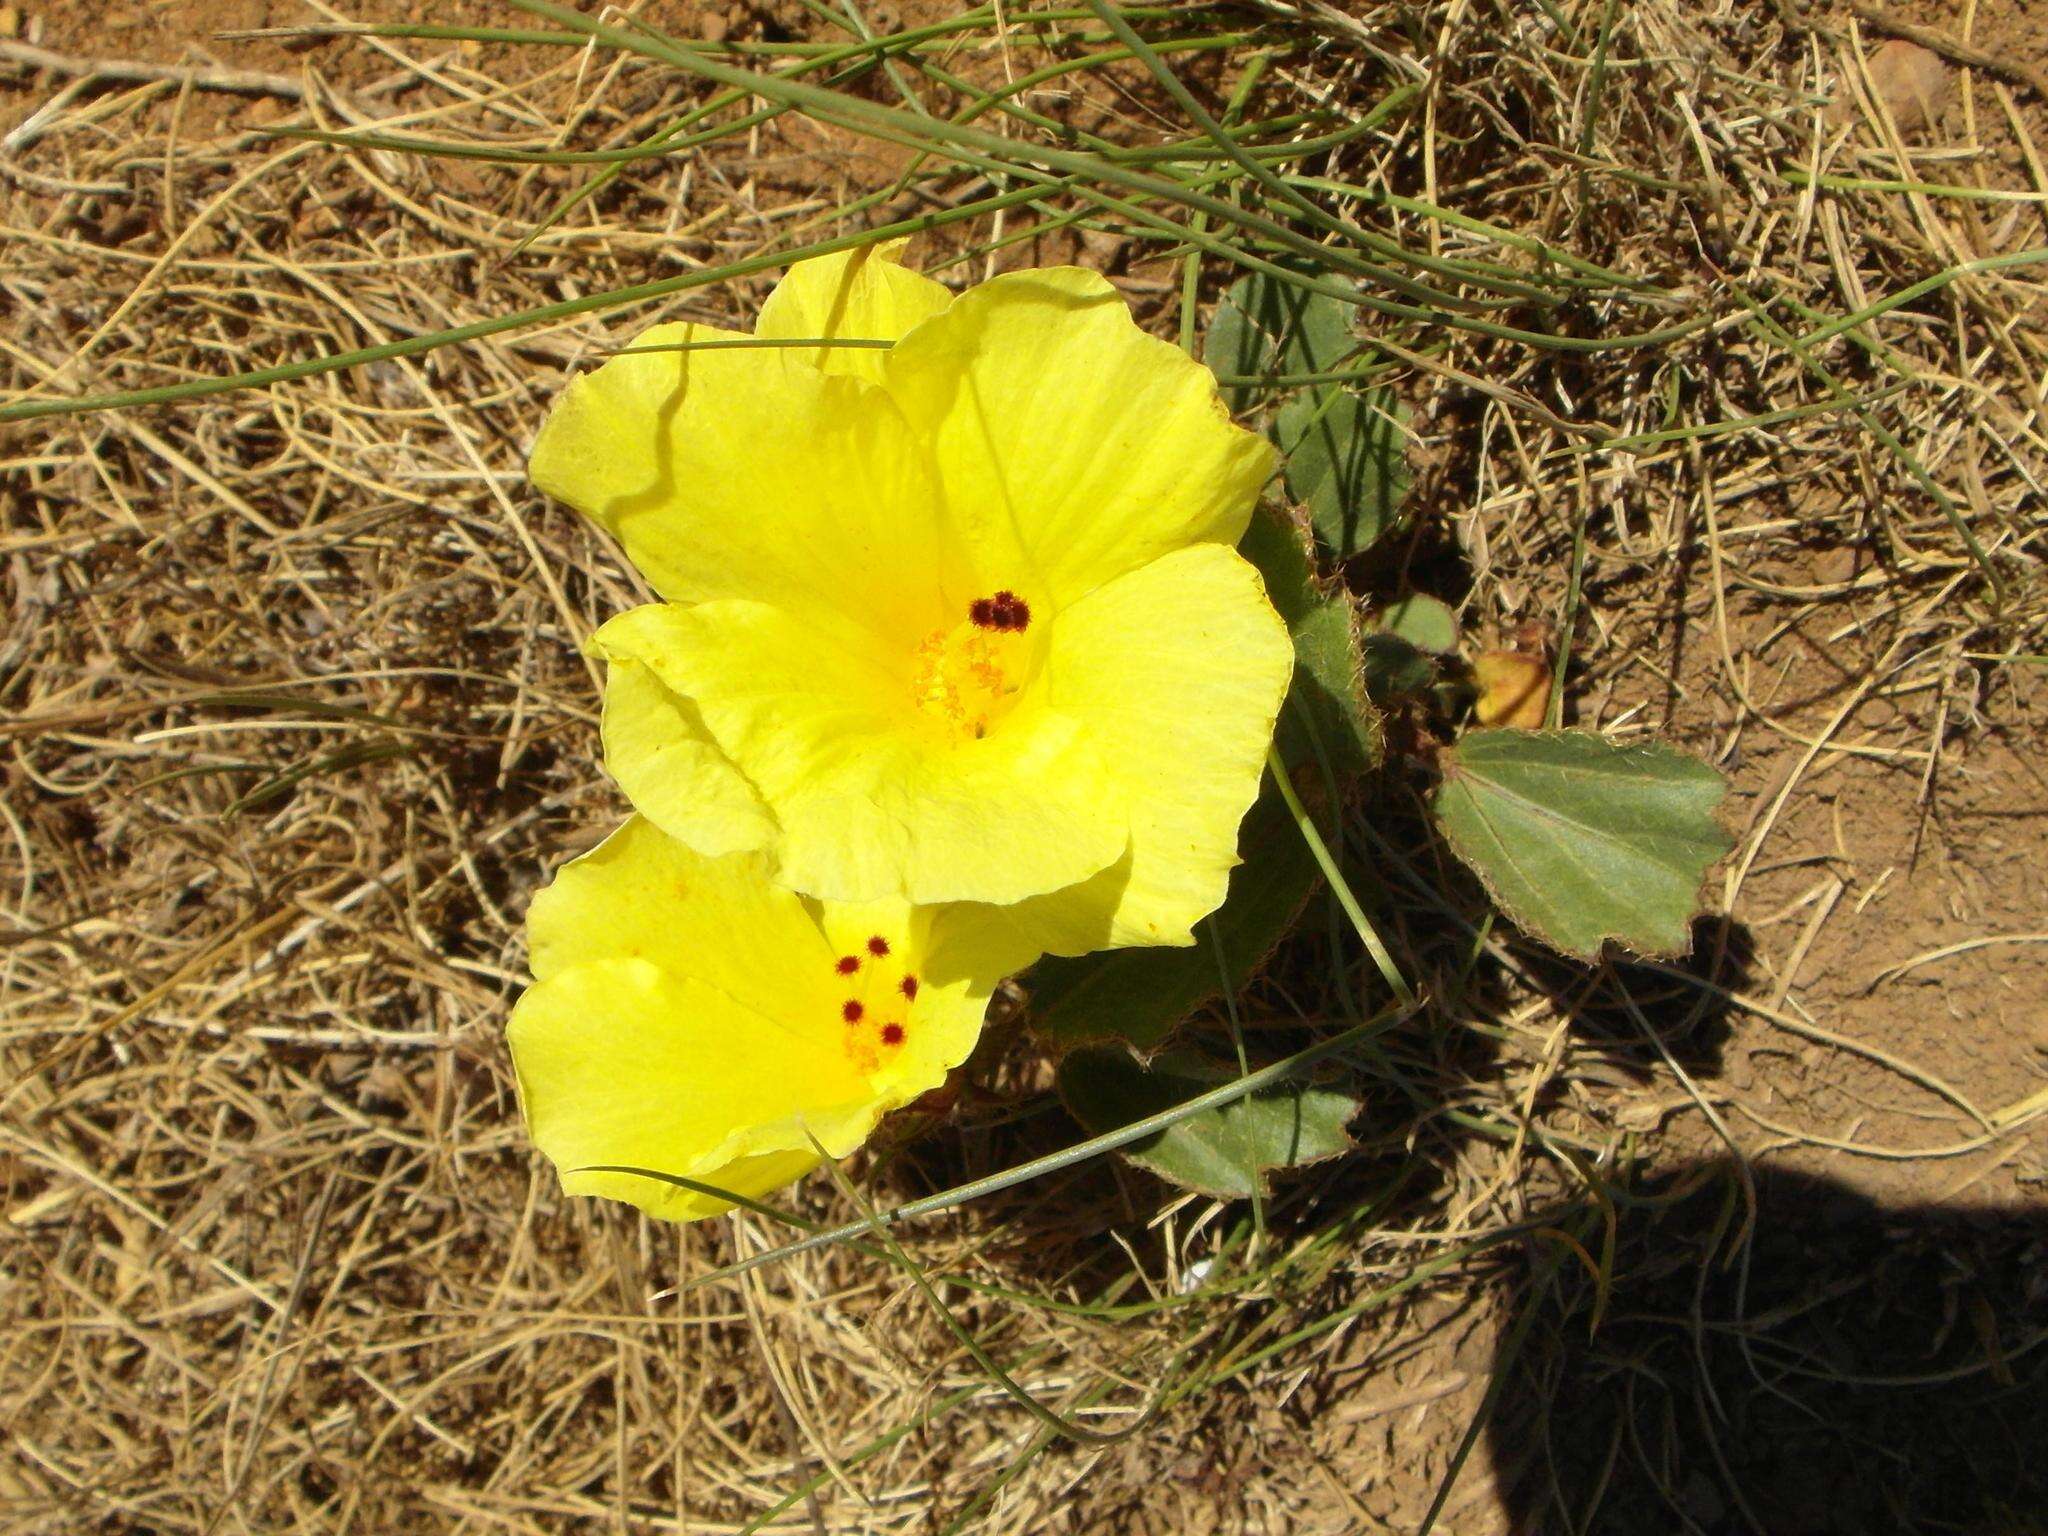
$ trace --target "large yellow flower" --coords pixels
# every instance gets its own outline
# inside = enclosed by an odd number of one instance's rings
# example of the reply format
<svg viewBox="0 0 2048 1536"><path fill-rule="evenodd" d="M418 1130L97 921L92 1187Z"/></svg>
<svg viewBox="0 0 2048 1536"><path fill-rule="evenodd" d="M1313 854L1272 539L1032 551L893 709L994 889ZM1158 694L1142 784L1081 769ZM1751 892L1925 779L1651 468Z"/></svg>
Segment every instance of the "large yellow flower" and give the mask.
<svg viewBox="0 0 2048 1536"><path fill-rule="evenodd" d="M1191 926L1220 903L1293 659L1285 630L1235 544L1273 464L1267 443L1230 423L1206 369L1138 328L1108 282L1078 268L1001 275L956 297L876 249L796 264L761 310L756 337L869 339L889 346L767 347L693 323L665 325L570 386L545 425L531 457L534 481L610 529L664 600L613 618L593 640L610 667L603 728L607 763L641 814L703 854L759 851L780 883L820 899L982 904L1027 947L1065 954L1118 945L1191 943Z"/></svg>
<svg viewBox="0 0 2048 1536"><path fill-rule="evenodd" d="M730 1203L639 1175L583 1171L610 1164L677 1174L750 1198L798 1177L818 1163L817 1145L836 1158L860 1145L884 1114L937 1086L973 1050L992 988L1017 957L989 949L975 924L891 900L854 905L808 901L770 882L760 853L707 859L636 816L592 853L563 867L528 914L534 985L520 998L507 1031L532 1140L557 1167L567 1192L617 1197L668 1219L693 1219L727 1210Z"/></svg>

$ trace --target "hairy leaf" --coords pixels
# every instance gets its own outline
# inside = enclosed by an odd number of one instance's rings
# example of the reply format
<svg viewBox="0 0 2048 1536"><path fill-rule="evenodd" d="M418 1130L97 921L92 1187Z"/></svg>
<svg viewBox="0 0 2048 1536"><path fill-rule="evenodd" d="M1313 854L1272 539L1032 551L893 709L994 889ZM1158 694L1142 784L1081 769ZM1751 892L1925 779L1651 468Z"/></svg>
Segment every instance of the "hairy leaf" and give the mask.
<svg viewBox="0 0 2048 1536"><path fill-rule="evenodd" d="M1350 307L1326 294L1312 292L1259 272L1237 281L1219 303L1204 338L1203 360L1217 375L1271 378L1327 373L1348 366L1347 358L1359 345L1351 330ZM1234 413L1255 407L1276 389L1261 382L1223 384L1224 399Z"/></svg>
<svg viewBox="0 0 2048 1536"><path fill-rule="evenodd" d="M1278 1084L1224 1106L1195 1115L1122 1151L1130 1161L1181 1187L1221 1197L1244 1197L1267 1190L1270 1172L1302 1166L1341 1154L1352 1145L1345 1126L1360 1106L1355 1098L1333 1087L1297 1080ZM1112 1045L1071 1052L1061 1063L1058 1084L1069 1110L1090 1134L1101 1134L1169 1108L1236 1077L1236 1068L1191 1051L1175 1049L1144 1065Z"/></svg>
<svg viewBox="0 0 2048 1536"><path fill-rule="evenodd" d="M1277 733L1282 758L1294 766L1328 759L1335 772L1347 773L1376 767L1381 751L1379 719L1362 690L1362 656L1355 607L1341 589L1328 593L1316 582L1305 532L1289 518L1262 511L1255 514L1239 549L1262 573L1269 597L1293 635L1297 659L1296 673Z"/></svg>
<svg viewBox="0 0 2048 1536"><path fill-rule="evenodd" d="M1437 677L1437 663L1435 658L1398 636L1382 631L1363 635L1361 645L1367 696L1374 705L1385 708L1400 698L1424 692Z"/></svg>
<svg viewBox="0 0 2048 1536"><path fill-rule="evenodd" d="M1443 781L1432 802L1437 821L1457 855L1476 872L1509 918L1563 952L1590 958L1610 939L1638 953L1676 955L1688 947L1688 927L1707 868L1731 846L1714 813L1726 790L1721 776L1705 762L1660 744L1616 745L1593 733L1574 731L1477 730L1467 734L1442 757Z"/></svg>
<svg viewBox="0 0 2048 1536"><path fill-rule="evenodd" d="M1457 648L1457 624L1451 609L1439 599L1425 594L1411 593L1387 605L1378 616L1378 629L1402 639L1421 650L1441 654L1450 653Z"/></svg>
<svg viewBox="0 0 2048 1536"><path fill-rule="evenodd" d="M1409 482L1398 404L1387 390L1374 390L1362 395L1334 386L1303 391L1287 402L1276 417L1274 437L1286 460L1286 480L1290 495L1305 506L1318 539L1340 563L1371 547L1396 524Z"/></svg>

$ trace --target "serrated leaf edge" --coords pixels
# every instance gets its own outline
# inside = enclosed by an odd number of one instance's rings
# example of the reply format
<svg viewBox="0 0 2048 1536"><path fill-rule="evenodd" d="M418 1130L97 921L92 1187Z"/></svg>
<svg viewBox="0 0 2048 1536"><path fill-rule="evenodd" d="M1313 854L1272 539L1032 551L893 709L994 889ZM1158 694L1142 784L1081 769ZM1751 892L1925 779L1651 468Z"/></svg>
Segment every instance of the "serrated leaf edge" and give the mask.
<svg viewBox="0 0 2048 1536"><path fill-rule="evenodd" d="M1444 793L1454 786L1460 765L1456 754L1462 738L1440 757L1442 780L1429 800L1432 819L1465 868L1479 881L1492 903L1523 931L1562 955L1592 963L1610 951L1635 959L1680 959L1690 952L1690 925L1705 906L1701 898L1715 865L1731 851L1735 841L1716 814L1726 792L1725 779L1707 816L1720 832L1725 846L1702 870L1690 912L1680 922L1676 938L1663 945L1640 947L1625 936L1606 934L1591 949L1564 945L1529 919L1524 910L1503 895L1487 872L1459 847L1459 837L1445 823L1438 810ZM1555 729L1538 731L1513 731L1515 736L1535 738L1592 738L1623 751L1658 747L1713 771L1704 760L1664 743L1615 744L1595 732ZM1498 731L1488 730L1466 734L1504 734Z"/></svg>

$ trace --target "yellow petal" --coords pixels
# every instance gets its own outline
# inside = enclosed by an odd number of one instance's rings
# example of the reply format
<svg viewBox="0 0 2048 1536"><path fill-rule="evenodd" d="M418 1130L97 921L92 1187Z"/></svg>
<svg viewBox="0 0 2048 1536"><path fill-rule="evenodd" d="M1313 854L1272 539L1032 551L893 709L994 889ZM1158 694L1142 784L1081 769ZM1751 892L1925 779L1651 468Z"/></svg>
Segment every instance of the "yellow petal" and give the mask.
<svg viewBox="0 0 2048 1536"><path fill-rule="evenodd" d="M956 739L933 732L917 711L914 658L854 628L801 619L761 603L721 602L694 606L648 605L609 621L592 643L608 660L638 664L695 708L719 749L747 779L779 826L776 879L812 896L847 901L893 898L920 904L960 901L1007 903L1082 881L1121 857L1127 842L1123 792L1077 722L1030 689L985 739ZM688 831L662 819L669 796L664 785L630 776L634 760L608 751L613 734L639 730L640 701L623 697L606 711L608 762L638 809L681 837Z"/></svg>
<svg viewBox="0 0 2048 1536"><path fill-rule="evenodd" d="M869 903L814 903L820 924L838 953L861 962L851 982L841 982L844 999L862 1002L864 1013L858 1027L866 1030L872 1057L855 1048L860 1060L868 1064L872 1090L893 1109L942 1084L949 1070L967 1060L979 1038L989 998L1002 977L1036 959L1038 955L955 937L957 907L912 907L894 900ZM883 955L872 953L873 940L880 935L889 949ZM893 1024L903 1033L891 1044L882 1035Z"/></svg>
<svg viewBox="0 0 2048 1536"><path fill-rule="evenodd" d="M886 353L886 385L915 429L929 436L950 518L975 558L983 588L1031 589L1062 606L1174 549L1199 541L1235 544L1274 465L1265 440L1230 423L1211 373L1176 348L1139 330L1117 292L1099 275L1070 267L1004 274L965 292Z"/></svg>
<svg viewBox="0 0 2048 1536"><path fill-rule="evenodd" d="M643 959L581 963L529 988L515 1008L508 1030L529 1129L536 1146L557 1166L567 1193L609 1195L673 1220L705 1213L706 1197L634 1175L580 1171L607 1165L641 1168L699 1179L755 1195L720 1178L721 1173L773 1172L795 1178L814 1162L807 1133L836 1136L841 1154L865 1136L873 1120L846 1136L867 1093L863 1080L826 1034L810 1039L699 981L673 974ZM751 1159L751 1171L731 1167Z"/></svg>
<svg viewBox="0 0 2048 1536"><path fill-rule="evenodd" d="M780 829L752 785L712 739L695 706L629 659L612 660L604 695L602 732L607 767L643 815L697 851L712 856L771 847Z"/></svg>
<svg viewBox="0 0 2048 1536"><path fill-rule="evenodd" d="M681 324L658 326L635 340L634 347L671 349L626 352L573 381L558 400L536 441L529 468L536 485L610 529L657 592L675 602L739 596L921 635L935 620L943 554L937 497L923 449L884 394L854 378L824 373L780 349L673 350L681 346L749 340L729 332Z"/></svg>
<svg viewBox="0 0 2048 1536"><path fill-rule="evenodd" d="M988 950L944 938L948 913L885 901L854 906L805 902L770 881L759 856L701 857L636 817L590 854L564 867L530 911L532 963L538 979L515 1008L508 1035L533 1141L558 1167L568 1192L613 1196L669 1219L688 1219L725 1209L727 1202L638 1175L590 1172L598 1166L644 1167L752 1197L804 1173L817 1162L812 1137L834 1158L858 1147L884 1115L937 1086L973 1050L989 996L1003 973L988 966Z"/></svg>
<svg viewBox="0 0 2048 1536"><path fill-rule="evenodd" d="M658 830L648 819L634 816L591 852L563 866L532 902L528 916L530 969L543 982L580 965L611 959L641 959L716 987L747 1006L772 1014L802 1014L831 983L827 978L838 953L803 900L771 882L767 862L757 855L706 857Z"/></svg>
<svg viewBox="0 0 2048 1536"><path fill-rule="evenodd" d="M1030 944L1052 953L1077 954L1112 946L1190 944L1194 924L1221 904L1235 863L1239 823L1255 798L1277 715L1293 669L1293 647L1256 571L1232 549L1206 543L1172 553L1101 588L1060 615L1053 628L1048 693L1054 706L1080 720L1124 789L1131 830L1130 857L1086 882L1021 903L1000 914Z"/></svg>
<svg viewBox="0 0 2048 1536"><path fill-rule="evenodd" d="M561 1176L564 1189L568 1194L602 1196L636 1205L659 1218L678 1221L695 1220L726 1213L740 1202L634 1175L572 1173ZM695 1181L755 1201L809 1173L820 1161L814 1149L761 1154L707 1169ZM647 1166L621 1163L617 1166ZM649 1186L660 1186L661 1194Z"/></svg>
<svg viewBox="0 0 2048 1536"><path fill-rule="evenodd" d="M897 258L907 242L898 240L795 263L765 301L755 328L756 336L775 339L844 337L893 342L923 320L943 309L953 297L943 285L899 265ZM827 372L846 373L879 385L884 369L882 349L841 347L795 349L789 354Z"/></svg>

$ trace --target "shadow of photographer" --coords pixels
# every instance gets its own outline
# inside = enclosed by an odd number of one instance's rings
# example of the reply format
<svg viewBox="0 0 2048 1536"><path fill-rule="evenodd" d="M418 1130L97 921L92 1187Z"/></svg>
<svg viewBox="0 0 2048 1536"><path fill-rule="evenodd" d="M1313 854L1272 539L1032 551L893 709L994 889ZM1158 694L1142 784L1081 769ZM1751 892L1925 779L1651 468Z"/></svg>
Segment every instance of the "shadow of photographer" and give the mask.
<svg viewBox="0 0 2048 1536"><path fill-rule="evenodd" d="M1521 1301L1538 1310L1517 1357L1496 1364L1509 1374L1485 1437L1516 1533L1683 1531L1708 1536L1857 1536L1876 1531L1935 1531L1994 1536L2048 1531L2048 1208L1885 1207L1830 1178L1759 1169L1753 1223L1734 1166L1710 1161L1674 1171L1619 1196L1609 1288L1569 1260Z"/></svg>
<svg viewBox="0 0 2048 1536"><path fill-rule="evenodd" d="M1489 1255L1481 1290L1505 1281L1523 1312L1504 1320L1497 1400L1481 1440L1514 1533L1684 1532L1702 1536L1839 1536L1893 1530L2048 1536L2048 1207L1882 1206L1837 1179L1759 1168L1753 1218L1739 1169L1709 1160L1638 1172L1611 1191L1616 1216L1605 1284L1550 1242ZM1674 1065L1703 1085L1721 1076L1731 994L1748 991L1752 942L1741 924L1706 916L1695 922L1692 954L1673 965L1583 965L1524 955L1520 979L1547 992L1594 1063L1629 1084L1668 1079ZM1469 1135L1427 1087L1496 1071L1496 1046L1480 1032L1444 1032L1417 1021L1380 1041L1386 1070L1366 1086L1354 1155L1310 1178L1283 1181L1265 1216L1274 1236L1314 1234L1335 1210L1377 1211L1437 1197ZM1049 1201L1037 1190L1003 1240L980 1251L997 1275L1034 1289L1108 1279L1136 1253L1155 1271L1163 1257L1153 1219L1172 1190L1103 1158L1066 1171ZM1006 1163L1025 1147L1070 1140L1063 1116L1052 1112L999 1132ZM1304 1413L1339 1410L1369 1371L1300 1394ZM1295 1321L1344 1313L1357 1298L1335 1280ZM952 1162L928 1144L912 1151L907 1166ZM933 1183L972 1175L971 1166L924 1168ZM1598 1224L1583 1234L1590 1257L1603 1255Z"/></svg>

